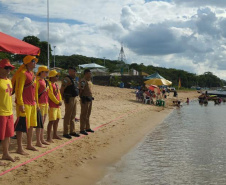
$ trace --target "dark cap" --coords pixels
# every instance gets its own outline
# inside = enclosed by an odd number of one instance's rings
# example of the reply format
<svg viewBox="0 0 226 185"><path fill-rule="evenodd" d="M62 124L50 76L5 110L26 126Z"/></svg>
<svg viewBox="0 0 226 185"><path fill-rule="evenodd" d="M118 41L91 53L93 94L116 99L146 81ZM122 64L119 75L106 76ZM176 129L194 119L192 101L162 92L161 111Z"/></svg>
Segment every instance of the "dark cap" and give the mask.
<svg viewBox="0 0 226 185"><path fill-rule="evenodd" d="M84 72L84 74L91 72L91 70L89 69L85 69Z"/></svg>
<svg viewBox="0 0 226 185"><path fill-rule="evenodd" d="M77 73L77 69L73 66L69 66L68 70L69 69L71 69L76 71Z"/></svg>

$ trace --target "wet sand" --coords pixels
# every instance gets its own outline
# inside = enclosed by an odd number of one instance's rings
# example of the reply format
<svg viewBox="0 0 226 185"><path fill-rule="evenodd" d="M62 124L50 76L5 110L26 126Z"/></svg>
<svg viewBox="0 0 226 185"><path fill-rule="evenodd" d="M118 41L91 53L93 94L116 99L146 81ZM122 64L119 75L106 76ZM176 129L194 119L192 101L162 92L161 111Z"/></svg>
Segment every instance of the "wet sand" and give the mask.
<svg viewBox="0 0 226 185"><path fill-rule="evenodd" d="M140 103L136 101L134 90L130 89L123 89L112 87L94 86L94 95L95 99L93 103L93 109L91 117L91 124L92 128L95 128L106 123L109 123L102 127L94 133L73 142L67 145L17 169L5 175L0 177L0 185L11 184L26 184L30 183L35 185L41 184L45 185L50 184L81 184L79 185L93 184L103 177L104 174L107 167L117 161L132 148L148 133L152 130L159 124L171 113L173 108L172 104L173 98L173 92L166 100L166 107L164 108ZM55 140L55 142L46 148L38 148L39 152L26 151L31 155L27 156L19 156L21 160L14 162L16 163L7 162L7 166L3 167L0 166L0 173L22 163L43 153L68 141L66 138L62 140ZM188 96L191 99L197 98L199 94L196 92L192 91L190 92L179 92L179 98L184 102ZM18 155L14 153L16 149L16 143L13 139L10 149L13 157L18 156ZM63 119L61 119L59 125L59 133L62 137L63 123ZM80 111L80 105L78 105L77 117L79 117ZM79 123L76 121L76 131L79 131ZM62 106L62 115L64 115L64 106ZM24 140L27 138L24 134Z"/></svg>

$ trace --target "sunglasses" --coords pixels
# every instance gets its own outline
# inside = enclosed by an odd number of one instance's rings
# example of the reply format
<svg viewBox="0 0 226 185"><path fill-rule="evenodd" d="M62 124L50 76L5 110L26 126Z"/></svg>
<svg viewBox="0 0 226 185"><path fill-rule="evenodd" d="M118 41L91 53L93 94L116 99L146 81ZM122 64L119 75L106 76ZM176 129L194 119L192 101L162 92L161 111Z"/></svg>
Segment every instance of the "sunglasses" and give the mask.
<svg viewBox="0 0 226 185"><path fill-rule="evenodd" d="M12 70L12 67L8 66L5 66L4 69L7 70Z"/></svg>
<svg viewBox="0 0 226 185"><path fill-rule="evenodd" d="M59 76L58 75L54 76L58 78Z"/></svg>
<svg viewBox="0 0 226 185"><path fill-rule="evenodd" d="M35 63L36 63L36 61L34 59L30 62Z"/></svg>

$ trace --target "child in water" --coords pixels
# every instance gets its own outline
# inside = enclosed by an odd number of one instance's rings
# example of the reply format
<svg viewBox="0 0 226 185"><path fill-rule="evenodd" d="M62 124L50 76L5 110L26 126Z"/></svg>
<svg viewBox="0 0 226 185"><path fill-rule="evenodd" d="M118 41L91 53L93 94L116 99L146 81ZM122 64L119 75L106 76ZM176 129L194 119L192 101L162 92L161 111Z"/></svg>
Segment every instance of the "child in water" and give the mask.
<svg viewBox="0 0 226 185"><path fill-rule="evenodd" d="M189 104L189 98L187 97L186 103Z"/></svg>

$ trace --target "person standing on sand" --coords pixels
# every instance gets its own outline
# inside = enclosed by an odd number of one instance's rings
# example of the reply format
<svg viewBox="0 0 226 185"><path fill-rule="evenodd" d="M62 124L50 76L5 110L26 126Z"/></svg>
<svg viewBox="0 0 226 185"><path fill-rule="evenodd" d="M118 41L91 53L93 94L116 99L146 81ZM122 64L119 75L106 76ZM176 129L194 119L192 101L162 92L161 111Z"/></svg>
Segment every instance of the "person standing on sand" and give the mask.
<svg viewBox="0 0 226 185"><path fill-rule="evenodd" d="M55 70L51 70L49 73L49 90L48 94L49 98L49 122L47 128L47 141L51 143L53 143L53 140L51 139L61 139L57 134L57 130L59 121L61 117L61 111L60 107L62 104L62 100L61 96L60 91L56 82L57 82L59 77L59 73ZM51 132L53 126L53 137L51 136Z"/></svg>
<svg viewBox="0 0 226 185"><path fill-rule="evenodd" d="M94 99L92 96L92 87L93 85L91 81L91 77L92 75L90 70L89 69L85 69L84 72L84 77L80 82L79 87L80 93L79 91L81 107L80 122L80 133L86 135L88 135L87 131L88 132L94 132L90 127L90 118L92 107L92 102Z"/></svg>
<svg viewBox="0 0 226 185"><path fill-rule="evenodd" d="M178 95L177 91L175 89L173 97L177 97Z"/></svg>
<svg viewBox="0 0 226 185"><path fill-rule="evenodd" d="M17 120L15 124L15 129L17 138L17 142L18 146L17 153L21 154L22 155L28 155L24 150L22 144L22 132L27 132L27 148L28 150L37 151L37 149L32 145L33 127L37 127L37 110L35 98L35 76L33 72L33 70L38 60L35 56L31 56L29 55L25 57L24 56L23 63L18 70L17 70L12 79L12 84L15 89L16 106L17 110Z"/></svg>
<svg viewBox="0 0 226 185"><path fill-rule="evenodd" d="M166 91L164 87L162 90L162 97L165 98L166 98L165 95Z"/></svg>
<svg viewBox="0 0 226 185"><path fill-rule="evenodd" d="M2 160L8 160L14 162L16 161L10 156L9 151L10 139L14 134L14 121L13 116L12 97L12 85L11 80L8 79L8 76L11 70L15 68L12 64L11 66L9 59L2 59L0 62L0 95L1 99L0 104L0 138L3 150L3 153ZM5 164L0 162L0 166L5 165Z"/></svg>
<svg viewBox="0 0 226 185"><path fill-rule="evenodd" d="M36 146L41 147L43 147L43 143L45 145L50 145L44 139L44 125L48 112L48 97L49 85L46 79L45 79L48 75L48 68L45 66L41 66L38 68L38 72L36 74L36 97L38 116L37 120L38 124L38 128L36 128L36 133L37 141Z"/></svg>
<svg viewBox="0 0 226 185"><path fill-rule="evenodd" d="M68 75L63 79L61 88L60 90L65 104L65 108L64 125L63 137L70 139L73 138L70 136L79 137L79 133L78 135L75 131L75 124L74 122L76 114L76 108L78 100L77 98L79 94L78 84L75 78L76 78L76 72L77 72L75 67L69 67L68 73L70 74ZM70 125L70 134L68 128Z"/></svg>

